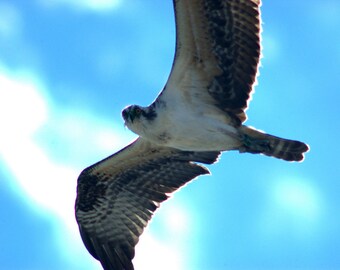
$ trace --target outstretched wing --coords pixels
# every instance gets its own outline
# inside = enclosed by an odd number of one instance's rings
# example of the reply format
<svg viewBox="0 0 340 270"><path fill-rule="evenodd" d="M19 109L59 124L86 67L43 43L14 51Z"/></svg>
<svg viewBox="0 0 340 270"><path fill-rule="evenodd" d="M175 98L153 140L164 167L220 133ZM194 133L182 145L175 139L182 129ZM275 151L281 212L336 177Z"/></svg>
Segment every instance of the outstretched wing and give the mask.
<svg viewBox="0 0 340 270"><path fill-rule="evenodd" d="M216 161L220 152L189 152L168 148L159 147L141 139L137 140L117 153L86 169L81 173L78 179L76 206L76 216L83 242L91 254L100 261L104 269L108 270L133 269L132 260L134 256L134 248L145 227L160 203L166 200L170 194L198 175L209 173L207 169L193 162L198 162L210 164Z"/></svg>
<svg viewBox="0 0 340 270"><path fill-rule="evenodd" d="M197 103L212 104L222 110L235 116L242 122L246 120L245 110L256 79L260 56L260 32L261 28L259 7L261 0L174 0L176 27L176 53L170 77L162 95L174 95L175 93L164 93L171 91L181 91L186 100L201 99Z"/></svg>

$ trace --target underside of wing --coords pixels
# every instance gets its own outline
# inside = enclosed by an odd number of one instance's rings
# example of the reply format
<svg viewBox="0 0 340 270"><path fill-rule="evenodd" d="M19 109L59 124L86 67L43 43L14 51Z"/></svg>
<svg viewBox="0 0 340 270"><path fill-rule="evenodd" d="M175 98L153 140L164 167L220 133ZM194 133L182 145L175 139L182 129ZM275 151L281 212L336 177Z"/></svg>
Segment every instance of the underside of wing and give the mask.
<svg viewBox="0 0 340 270"><path fill-rule="evenodd" d="M76 216L83 242L91 254L100 261L104 269L118 270L123 269L133 269L132 260L134 256L134 248L145 227L160 203L167 199L168 195L199 175L208 173L207 169L195 163L196 162L211 164L216 161L220 152L190 152L156 146L139 138L133 143L117 153L94 165L84 170L78 179L76 206Z"/></svg>
<svg viewBox="0 0 340 270"><path fill-rule="evenodd" d="M174 0L176 27L176 54L168 85L175 85L172 89L180 89L180 91L200 91L200 93L192 93L192 95L199 96L205 103L209 102L226 112L233 114L242 122L246 119L245 110L256 79L260 56L260 32L261 28L259 7L261 0Z"/></svg>

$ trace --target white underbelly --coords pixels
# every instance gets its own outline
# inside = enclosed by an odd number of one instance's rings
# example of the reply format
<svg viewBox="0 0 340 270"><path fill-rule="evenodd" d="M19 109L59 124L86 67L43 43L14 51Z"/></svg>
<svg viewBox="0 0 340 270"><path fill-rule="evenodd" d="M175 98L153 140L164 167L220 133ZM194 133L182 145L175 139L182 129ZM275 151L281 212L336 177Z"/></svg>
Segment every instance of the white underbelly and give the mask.
<svg viewBox="0 0 340 270"><path fill-rule="evenodd" d="M228 150L236 148L241 144L236 129L230 126L214 130L204 129L204 125L202 128L194 130L195 129L190 129L184 130L184 132L180 134L174 132L170 137L171 139L167 142L167 146L176 148L184 150L212 151L213 150Z"/></svg>
<svg viewBox="0 0 340 270"><path fill-rule="evenodd" d="M157 129L152 131L153 135L150 139L157 142L158 144L183 150L210 151L214 151L229 150L238 148L240 145L240 136L237 128L227 124L225 120L207 116L203 117L188 117L188 115L177 121L167 121L159 126Z"/></svg>

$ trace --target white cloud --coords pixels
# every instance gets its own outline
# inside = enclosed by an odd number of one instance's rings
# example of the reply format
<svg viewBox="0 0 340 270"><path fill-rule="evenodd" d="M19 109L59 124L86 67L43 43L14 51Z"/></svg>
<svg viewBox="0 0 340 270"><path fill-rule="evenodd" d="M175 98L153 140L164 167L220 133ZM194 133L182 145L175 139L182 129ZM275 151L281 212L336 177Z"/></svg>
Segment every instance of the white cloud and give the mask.
<svg viewBox="0 0 340 270"><path fill-rule="evenodd" d="M62 245L74 250L78 249L81 250L81 241L76 241L77 227L74 218L74 213L73 208L75 196L76 180L78 173L73 167L53 163L45 152L43 148L36 144L33 139L33 135L42 125L48 121L48 108L45 97L40 93L44 91L34 78L34 77L24 73L11 74L5 69L0 67L0 121L2 126L0 136L0 152L2 159L13 175L14 182L10 183L17 195L23 202L42 214L46 215L52 219L59 221L59 225L66 226L68 233L63 233L63 237L60 237L60 241L69 241L69 245ZM63 228L57 228L60 230L65 231Z"/></svg>
<svg viewBox="0 0 340 270"><path fill-rule="evenodd" d="M0 2L0 38L8 39L14 37L15 37L21 33L22 27L22 20L20 15L17 9L12 5L8 3Z"/></svg>
<svg viewBox="0 0 340 270"><path fill-rule="evenodd" d="M107 78L111 78L114 76L118 77L121 72L123 71L126 66L126 60L121 52L121 49L117 48L113 48L111 47L108 49L104 49L98 53L97 59L95 63L93 64L97 67L98 73Z"/></svg>
<svg viewBox="0 0 340 270"><path fill-rule="evenodd" d="M158 269L167 270L183 270L181 257L183 257L178 248L174 247L169 247L158 241L147 232L146 232L141 236L140 241L136 247L136 257L133 261L134 265L136 269L145 270L160 270Z"/></svg>
<svg viewBox="0 0 340 270"><path fill-rule="evenodd" d="M166 211L164 215L165 225L167 226L166 229L172 233L177 234L185 232L190 229L189 220L190 218L187 211L181 207L181 209L178 205L177 207L172 207L166 208Z"/></svg>
<svg viewBox="0 0 340 270"><path fill-rule="evenodd" d="M72 148L79 140L83 145L90 142L97 151L103 151L111 144L122 145L126 139L122 139L117 132L105 126L102 121L96 121L92 117L85 123L81 112L69 111L67 116L61 109L53 123L48 123L50 114L49 108L54 106L47 104L48 97L42 95L44 88L42 84L31 75L20 72L12 75L3 68L0 68L0 120L2 127L0 145L0 151L4 160L14 175L20 186L33 203L53 211L67 220L65 216L65 209L69 209L75 200L76 181L79 171L72 163L68 165L55 163L46 152L44 148L37 143L35 137L41 127L48 124L54 127L54 132L59 135L64 134L64 144L58 147ZM63 201L59 200L62 193ZM72 212L72 224L74 220Z"/></svg>
<svg viewBox="0 0 340 270"><path fill-rule="evenodd" d="M264 212L259 224L264 237L275 238L283 233L286 234L288 230L290 235L306 240L311 239L310 236L316 234L320 228L320 225L323 217L322 215L324 208L322 197L317 188L309 181L287 177L273 181L272 186L268 189L270 193L267 199L268 201Z"/></svg>
<svg viewBox="0 0 340 270"><path fill-rule="evenodd" d="M324 28L325 27L332 29L332 27L336 27L337 29L337 26L340 22L339 14L340 10L340 5L339 1L335 0L325 0L321 2L317 1L313 2L311 6L310 7L312 15L317 21L317 22L322 24Z"/></svg>
<svg viewBox="0 0 340 270"><path fill-rule="evenodd" d="M317 220L320 214L320 199L316 189L309 183L305 181L301 180L288 179L283 181L278 181L273 190L274 201L279 209L288 211L297 218L310 222Z"/></svg>
<svg viewBox="0 0 340 270"><path fill-rule="evenodd" d="M81 241L74 215L74 202L76 194L76 181L79 171L74 164L64 164L54 160L36 138L42 126L55 125L54 133L67 135L63 138L63 145L57 147L73 148L76 141L84 146L90 143L92 148L104 152L113 145L124 145L130 138L125 135L123 136L110 128L108 124L93 117L86 117L82 112L70 111L54 107L47 97L43 84L35 76L21 72L12 73L0 66L0 121L2 125L0 136L0 154L13 176L12 188L23 202L42 214L46 215L56 222L55 227L55 241L60 244L60 250L75 266L84 265L88 269L100 268L97 262L88 254ZM137 248L135 263L139 269L158 269L167 262L165 269L181 269L181 254L173 247L166 246L155 239L150 233L146 232L143 236ZM185 213L176 211L169 215L172 224L180 217L182 226L175 226L172 233L185 233ZM80 256L85 259L77 264L73 259ZM58 112L51 113L51 107ZM80 160L84 153L79 153ZM155 259L154 252L158 254Z"/></svg>
<svg viewBox="0 0 340 270"><path fill-rule="evenodd" d="M101 12L110 11L116 8L120 5L122 1L120 0L37 0L44 6L50 8L54 7L63 6L69 7L78 10L87 10L97 12Z"/></svg>
<svg viewBox="0 0 340 270"><path fill-rule="evenodd" d="M275 32L267 33L270 31L265 31L261 34L263 35L262 41L263 51L263 60L260 62L272 63L280 61L281 50L280 43L281 45L280 38Z"/></svg>
<svg viewBox="0 0 340 270"><path fill-rule="evenodd" d="M188 262L190 261L186 255L189 251L190 244L188 244L188 239L193 227L197 227L197 224L191 224L192 217L190 211L178 200L174 200L171 198L157 210L151 222L151 226L147 228L141 237L139 242L136 247L136 259L133 261L136 269L147 270L157 270L159 269L170 270L174 269L179 270L190 269ZM160 235L160 240L153 237L151 233L153 229L157 230ZM155 251L158 255L155 256Z"/></svg>

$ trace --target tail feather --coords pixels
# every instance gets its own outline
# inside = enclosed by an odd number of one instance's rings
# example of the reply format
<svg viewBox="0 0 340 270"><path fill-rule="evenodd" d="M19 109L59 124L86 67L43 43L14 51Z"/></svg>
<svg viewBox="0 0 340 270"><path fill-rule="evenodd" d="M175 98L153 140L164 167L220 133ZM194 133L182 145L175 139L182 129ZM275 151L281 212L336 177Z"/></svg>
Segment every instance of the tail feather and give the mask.
<svg viewBox="0 0 340 270"><path fill-rule="evenodd" d="M277 137L272 135L266 134L252 128L243 125L241 129L244 136L243 142L243 146L240 148L240 152L257 153L261 153L265 155L270 156L288 161L302 161L304 158L304 153L308 151L309 147L305 143L298 141L285 139Z"/></svg>

